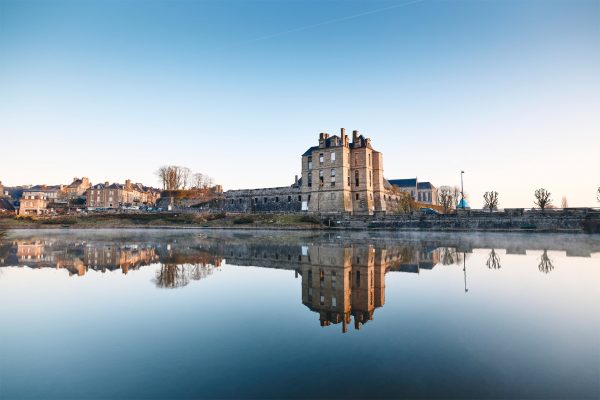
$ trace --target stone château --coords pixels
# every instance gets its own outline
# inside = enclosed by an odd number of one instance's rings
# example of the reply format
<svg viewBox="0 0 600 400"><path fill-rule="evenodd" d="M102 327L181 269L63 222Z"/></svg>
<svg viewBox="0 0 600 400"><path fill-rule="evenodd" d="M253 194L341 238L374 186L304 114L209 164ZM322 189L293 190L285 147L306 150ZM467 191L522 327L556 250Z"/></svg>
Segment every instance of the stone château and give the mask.
<svg viewBox="0 0 600 400"><path fill-rule="evenodd" d="M383 154L372 147L371 139L361 135L357 130L353 131L351 140L342 127L339 136L320 132L318 145L312 146L301 155L301 179L296 178L292 185L284 187L238 190L231 190L224 193L224 210L232 212L298 212L321 213L346 213L356 215L371 215L377 212L390 211L397 208L401 192L384 178Z"/></svg>

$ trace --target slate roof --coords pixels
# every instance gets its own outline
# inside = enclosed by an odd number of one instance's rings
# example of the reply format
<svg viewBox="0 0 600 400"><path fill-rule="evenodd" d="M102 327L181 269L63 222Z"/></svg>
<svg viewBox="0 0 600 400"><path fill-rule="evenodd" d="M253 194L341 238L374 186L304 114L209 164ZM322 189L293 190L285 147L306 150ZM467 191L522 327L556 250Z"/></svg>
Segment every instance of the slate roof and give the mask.
<svg viewBox="0 0 600 400"><path fill-rule="evenodd" d="M403 188L409 188L416 187L417 185L417 178L411 178L409 179L397 179L389 180L389 183L395 186L397 186Z"/></svg>
<svg viewBox="0 0 600 400"><path fill-rule="evenodd" d="M23 189L23 192L55 192L60 190L60 186L55 186L39 185L35 185L30 188L26 189Z"/></svg>
<svg viewBox="0 0 600 400"><path fill-rule="evenodd" d="M80 179L76 179L78 180L74 180L71 184L68 185L69 188L75 188L82 184L83 181Z"/></svg>
<svg viewBox="0 0 600 400"><path fill-rule="evenodd" d="M9 200L4 198L0 198L0 210L10 211L14 211L15 209Z"/></svg>
<svg viewBox="0 0 600 400"><path fill-rule="evenodd" d="M429 182L418 182L418 189L431 189L436 188Z"/></svg>

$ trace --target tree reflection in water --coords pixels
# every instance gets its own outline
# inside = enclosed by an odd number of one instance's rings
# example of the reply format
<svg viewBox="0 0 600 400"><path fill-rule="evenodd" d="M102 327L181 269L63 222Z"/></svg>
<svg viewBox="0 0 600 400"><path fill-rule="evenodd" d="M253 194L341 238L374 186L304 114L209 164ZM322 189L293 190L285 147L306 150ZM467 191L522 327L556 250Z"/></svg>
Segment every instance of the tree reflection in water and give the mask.
<svg viewBox="0 0 600 400"><path fill-rule="evenodd" d="M489 269L500 269L501 267L500 260L499 256L495 253L495 249L492 249L489 255L487 260L486 265Z"/></svg>
<svg viewBox="0 0 600 400"><path fill-rule="evenodd" d="M462 264L465 259L466 261L466 253L459 252L456 248L444 247L441 252L440 258L442 265Z"/></svg>
<svg viewBox="0 0 600 400"><path fill-rule="evenodd" d="M199 280L211 275L214 268L214 266L209 264L184 264L162 263L160 267L156 272L156 276L154 281L157 287L162 288L178 288L186 286L191 280Z"/></svg>
<svg viewBox="0 0 600 400"><path fill-rule="evenodd" d="M549 257L547 253L547 250L544 250L543 253L540 258L540 262L538 267L540 271L540 272L547 273L551 272L554 268L553 262L552 261Z"/></svg>

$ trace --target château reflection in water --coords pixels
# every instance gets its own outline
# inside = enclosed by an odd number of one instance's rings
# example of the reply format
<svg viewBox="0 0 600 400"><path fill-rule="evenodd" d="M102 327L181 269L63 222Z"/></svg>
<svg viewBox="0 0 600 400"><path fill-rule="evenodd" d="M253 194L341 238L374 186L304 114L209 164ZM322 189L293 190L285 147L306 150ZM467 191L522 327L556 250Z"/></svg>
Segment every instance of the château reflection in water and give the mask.
<svg viewBox="0 0 600 400"><path fill-rule="evenodd" d="M517 237L510 239L493 236L487 239L476 236L437 235L386 237L369 236L363 237L332 235L289 235L282 237L275 235L238 233L200 234L196 232L161 235L123 234L119 237L78 233L42 233L13 232L0 240L0 267L26 267L34 269L50 268L64 270L71 276L82 276L91 271L106 273L120 271L125 275L146 266L155 268L154 284L159 288L171 289L185 287L192 281L202 280L224 265L252 266L292 270L301 278L301 301L309 309L318 314L321 327L340 324L342 332L346 332L350 324L356 329L374 319L375 310L385 304L386 273L418 274L423 271L455 265L461 266L464 273L464 292L468 293L467 282L468 268L482 268L499 271L502 267L499 249L503 249L507 255L525 255L528 249L542 252L536 259L538 271L545 274L552 272L555 266L547 251L565 251L567 256L589 257L592 252L600 251L597 238L589 241L534 240ZM486 265L469 265L470 254L477 249L489 249Z"/></svg>

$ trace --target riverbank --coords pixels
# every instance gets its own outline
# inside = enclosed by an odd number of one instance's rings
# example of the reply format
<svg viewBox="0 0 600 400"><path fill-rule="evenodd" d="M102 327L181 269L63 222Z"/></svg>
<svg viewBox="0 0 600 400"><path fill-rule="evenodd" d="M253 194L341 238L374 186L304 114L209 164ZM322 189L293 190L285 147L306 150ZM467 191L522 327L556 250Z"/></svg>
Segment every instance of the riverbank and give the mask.
<svg viewBox="0 0 600 400"><path fill-rule="evenodd" d="M544 232L567 233L600 233L600 211L591 209L569 209L551 211L499 212L491 213L472 211L449 214L427 215L420 213L413 213L393 215L371 215L359 216L343 215L315 216L307 214L284 213L278 214L184 213L173 212L157 213L97 213L77 215L42 217L24 217L6 216L0 219L0 229L29 229L52 228L95 229L111 228L178 228L211 229L239 229L254 230L261 229L300 230L366 230L409 231L494 232Z"/></svg>
<svg viewBox="0 0 600 400"><path fill-rule="evenodd" d="M286 214L264 214L230 215L223 213L150 213L108 213L104 214L99 213L85 215L69 216L35 217L16 217L12 216L0 218L0 229L34 229L57 228L92 229L113 228L216 228L257 229L318 229L322 228L320 219L306 215Z"/></svg>

